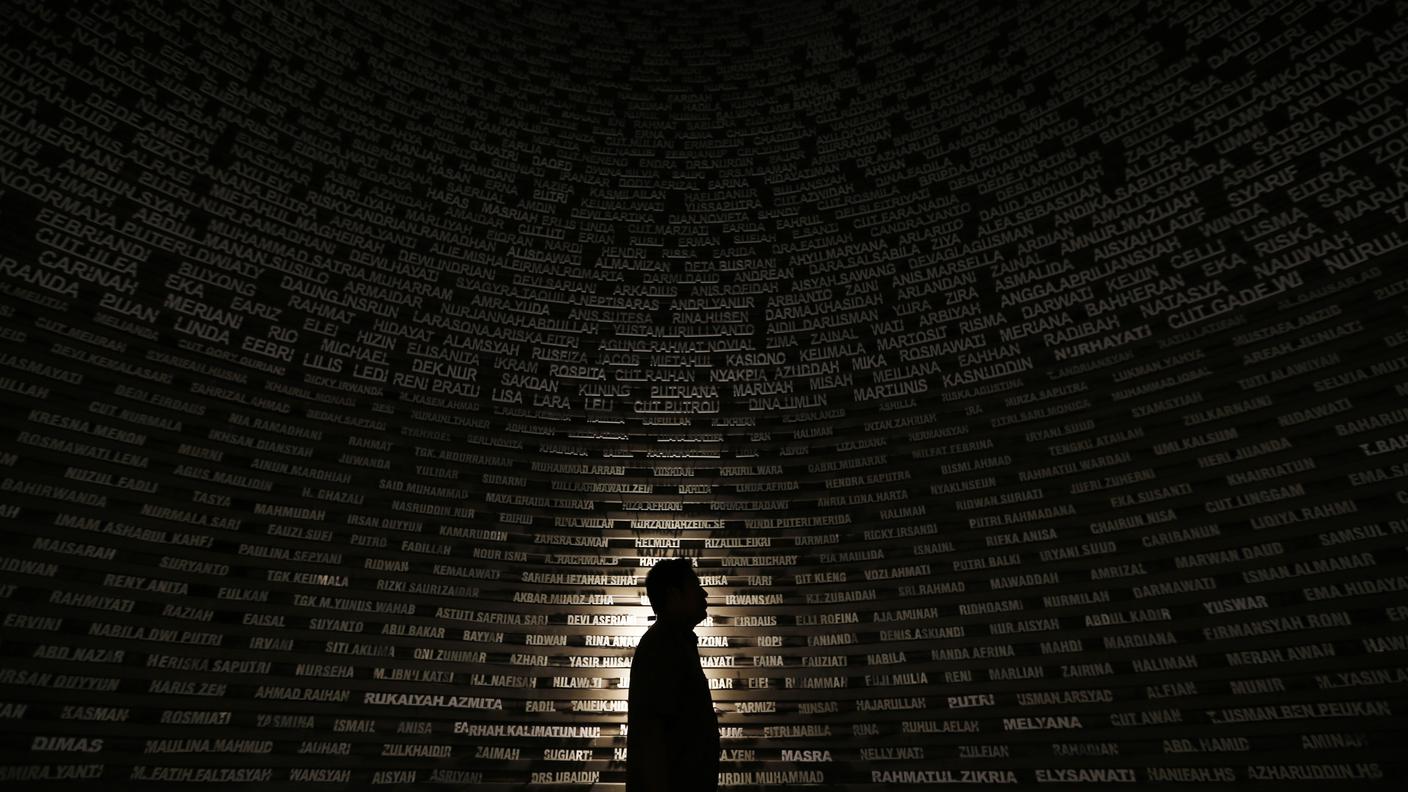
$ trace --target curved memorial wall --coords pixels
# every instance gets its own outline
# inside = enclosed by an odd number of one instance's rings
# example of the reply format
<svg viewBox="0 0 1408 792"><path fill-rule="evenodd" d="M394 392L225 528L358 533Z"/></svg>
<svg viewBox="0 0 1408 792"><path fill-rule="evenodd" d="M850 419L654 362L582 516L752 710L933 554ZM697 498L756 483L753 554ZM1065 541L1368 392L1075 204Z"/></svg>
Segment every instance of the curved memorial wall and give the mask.
<svg viewBox="0 0 1408 792"><path fill-rule="evenodd" d="M0 613L0 782L91 787L195 782L269 789L442 785L479 789L622 788L631 647L650 622L643 577L657 558L691 556L709 592L711 618L696 629L723 732L723 787L933 788L941 784L1368 782L1390 779L1405 730L1408 497L1408 230L1408 17L1395 2L653 4L92 2L81 9L16 0L0 20Z"/></svg>

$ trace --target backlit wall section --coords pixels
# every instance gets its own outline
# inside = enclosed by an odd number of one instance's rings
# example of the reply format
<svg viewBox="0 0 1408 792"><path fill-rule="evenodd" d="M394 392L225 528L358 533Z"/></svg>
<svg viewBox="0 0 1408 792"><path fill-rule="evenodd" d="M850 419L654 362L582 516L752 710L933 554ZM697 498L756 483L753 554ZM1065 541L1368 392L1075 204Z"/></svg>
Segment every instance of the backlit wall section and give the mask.
<svg viewBox="0 0 1408 792"><path fill-rule="evenodd" d="M0 782L203 783L620 788L630 654L649 621L642 579L658 557L692 556L712 598L699 643L724 731L723 786L931 787L943 783L1191 783L1387 781L1404 737L1408 274L1404 272L1406 18L1394 2L684 5L457 3L89 3L81 10L17 1L0 22L0 327L0 604Z"/></svg>

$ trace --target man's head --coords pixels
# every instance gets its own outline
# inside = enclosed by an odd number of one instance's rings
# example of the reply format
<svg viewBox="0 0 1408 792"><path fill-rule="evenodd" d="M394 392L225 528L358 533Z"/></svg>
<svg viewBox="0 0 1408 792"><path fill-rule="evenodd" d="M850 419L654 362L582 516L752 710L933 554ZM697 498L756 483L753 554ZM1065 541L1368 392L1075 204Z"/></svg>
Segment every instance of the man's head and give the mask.
<svg viewBox="0 0 1408 792"><path fill-rule="evenodd" d="M691 625L697 624L706 617L707 595L694 570L689 558L676 558L659 561L647 574L645 584L650 603L657 616L686 622Z"/></svg>

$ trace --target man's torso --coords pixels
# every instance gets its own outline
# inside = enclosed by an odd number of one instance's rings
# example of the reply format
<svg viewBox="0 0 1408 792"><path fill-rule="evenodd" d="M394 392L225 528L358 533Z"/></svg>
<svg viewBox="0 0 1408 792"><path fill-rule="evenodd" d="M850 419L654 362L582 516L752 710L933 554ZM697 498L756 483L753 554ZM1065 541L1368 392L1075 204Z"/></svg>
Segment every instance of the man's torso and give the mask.
<svg viewBox="0 0 1408 792"><path fill-rule="evenodd" d="M713 707L707 679L700 664L696 638L692 631L656 622L641 638L632 663L629 699L628 764L641 714L648 708L664 713L669 763L679 791L716 789L719 748L718 722ZM667 701L653 700L661 696Z"/></svg>

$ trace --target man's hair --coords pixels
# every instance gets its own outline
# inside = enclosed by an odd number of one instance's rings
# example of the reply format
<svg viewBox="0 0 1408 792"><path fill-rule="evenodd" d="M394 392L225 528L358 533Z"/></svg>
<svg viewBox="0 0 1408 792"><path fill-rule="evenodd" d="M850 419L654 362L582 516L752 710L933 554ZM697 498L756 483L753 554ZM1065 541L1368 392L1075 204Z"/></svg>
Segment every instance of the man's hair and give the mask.
<svg viewBox="0 0 1408 792"><path fill-rule="evenodd" d="M652 609L658 614L666 599L666 591L670 588L688 588L697 578L690 558L675 558L660 561L651 568L646 577L645 586Z"/></svg>

